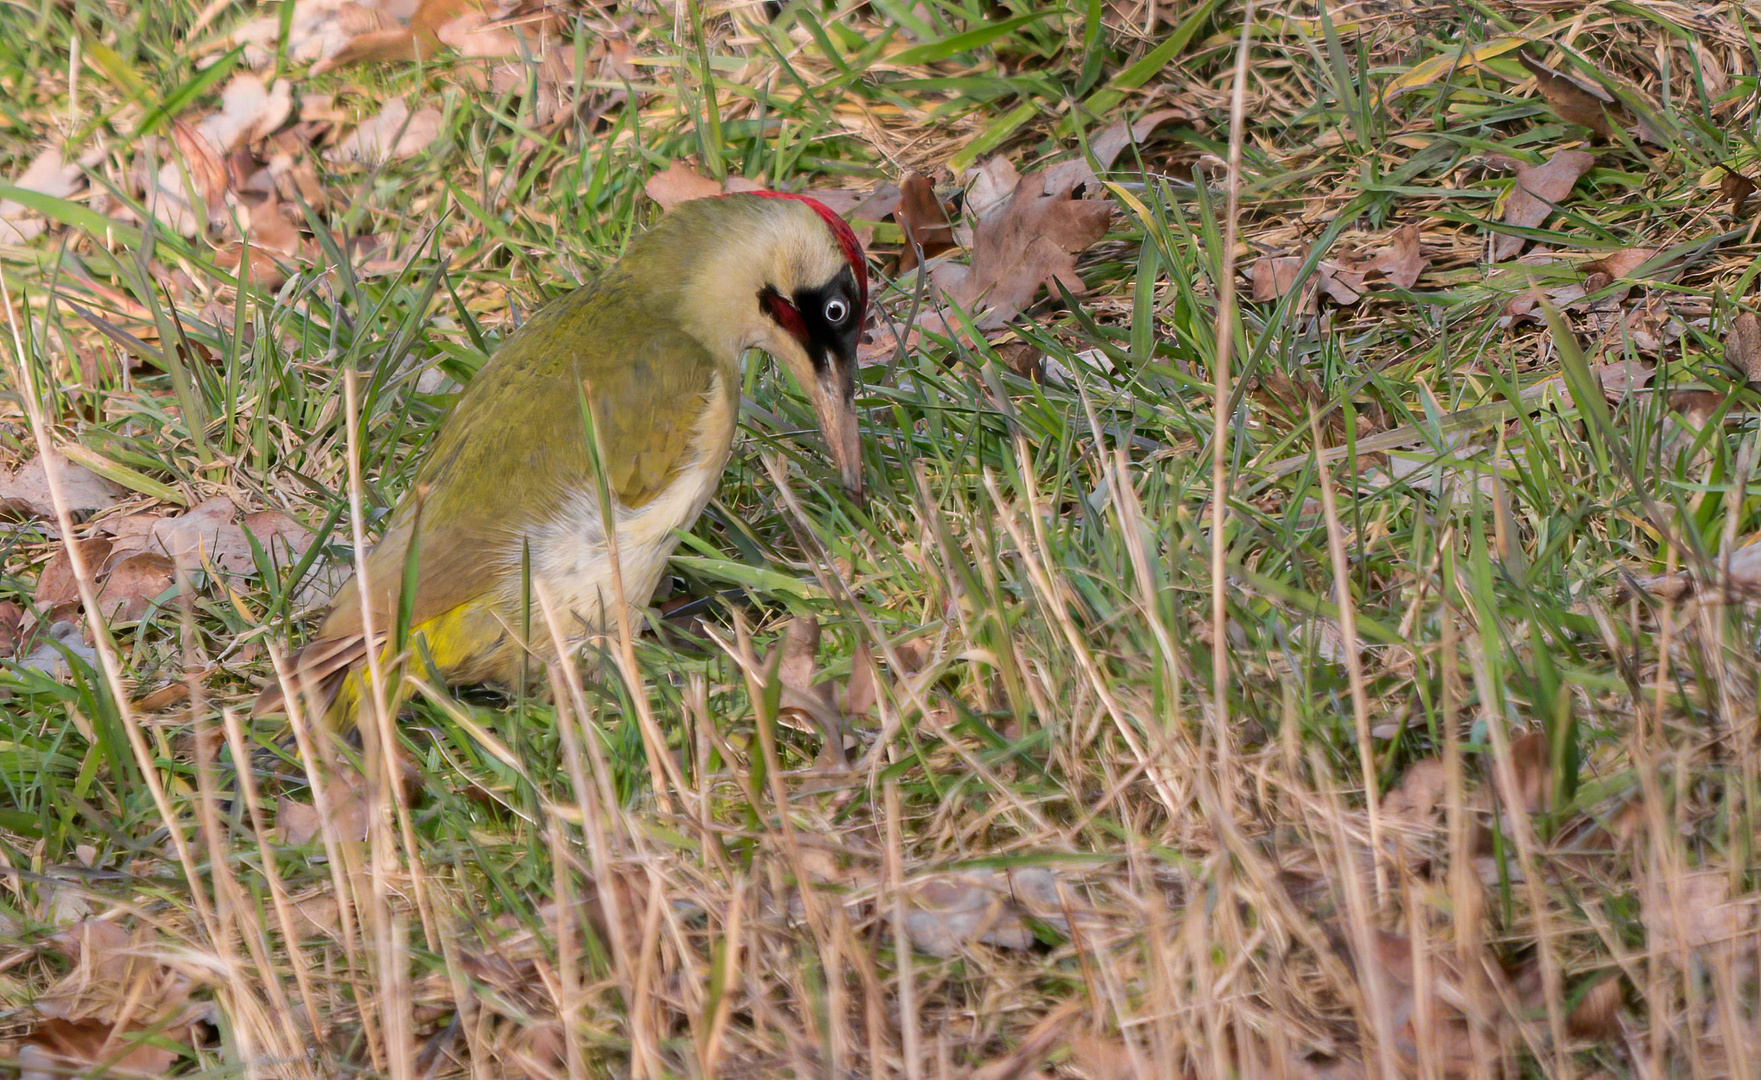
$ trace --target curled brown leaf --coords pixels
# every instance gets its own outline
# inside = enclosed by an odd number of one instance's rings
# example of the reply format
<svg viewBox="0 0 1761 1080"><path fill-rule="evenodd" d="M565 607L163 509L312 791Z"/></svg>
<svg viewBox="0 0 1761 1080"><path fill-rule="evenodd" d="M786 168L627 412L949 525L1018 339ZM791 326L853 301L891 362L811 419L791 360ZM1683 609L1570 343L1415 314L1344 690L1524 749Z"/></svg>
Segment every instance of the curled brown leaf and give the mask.
<svg viewBox="0 0 1761 1080"><path fill-rule="evenodd" d="M1569 194L1578 181L1594 164L1594 155L1581 151L1557 151L1543 164L1516 163L1516 180L1506 200L1502 217L1503 223L1524 228L1540 227ZM1496 237L1493 247L1493 261L1503 261L1519 252L1527 241L1523 236L1503 234Z"/></svg>

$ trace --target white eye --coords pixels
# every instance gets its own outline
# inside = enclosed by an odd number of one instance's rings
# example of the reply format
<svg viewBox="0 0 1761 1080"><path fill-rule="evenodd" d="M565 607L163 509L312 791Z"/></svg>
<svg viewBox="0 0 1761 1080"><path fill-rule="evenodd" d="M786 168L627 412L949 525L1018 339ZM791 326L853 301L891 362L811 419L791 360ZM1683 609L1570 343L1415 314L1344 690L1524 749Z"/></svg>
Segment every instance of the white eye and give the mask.
<svg viewBox="0 0 1761 1080"><path fill-rule="evenodd" d="M842 298L831 298L825 305L823 312L825 319L830 323L835 325L843 322L849 313L849 306Z"/></svg>

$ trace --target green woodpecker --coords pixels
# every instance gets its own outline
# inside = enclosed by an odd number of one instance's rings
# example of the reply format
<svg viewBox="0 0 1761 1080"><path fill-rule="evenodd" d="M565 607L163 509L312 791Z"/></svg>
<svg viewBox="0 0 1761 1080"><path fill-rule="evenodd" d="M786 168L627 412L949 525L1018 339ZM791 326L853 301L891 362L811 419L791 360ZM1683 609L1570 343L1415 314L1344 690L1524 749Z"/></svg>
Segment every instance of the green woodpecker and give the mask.
<svg viewBox="0 0 1761 1080"><path fill-rule="evenodd" d="M501 346L475 376L433 439L431 452L364 565L373 633L382 648L399 618L401 587L412 542L417 566L409 632L450 686L491 682L512 688L557 655L535 596L544 593L571 648L616 625L615 586L598 477L609 484L619 574L627 603L644 606L657 585L680 532L694 523L716 488L731 450L739 407L740 359L753 348L777 358L802 385L847 491L860 496L862 481L854 407L855 348L867 301L866 271L860 244L840 216L810 198L761 192L696 200L679 206L631 244L625 257L594 282L543 307ZM312 642L291 657L293 690L322 706L332 727L352 725L362 696L367 645L360 583L352 580L338 595ZM277 683L258 697L257 712L284 709L283 689ZM597 428L601 461L589 440L584 408Z"/></svg>

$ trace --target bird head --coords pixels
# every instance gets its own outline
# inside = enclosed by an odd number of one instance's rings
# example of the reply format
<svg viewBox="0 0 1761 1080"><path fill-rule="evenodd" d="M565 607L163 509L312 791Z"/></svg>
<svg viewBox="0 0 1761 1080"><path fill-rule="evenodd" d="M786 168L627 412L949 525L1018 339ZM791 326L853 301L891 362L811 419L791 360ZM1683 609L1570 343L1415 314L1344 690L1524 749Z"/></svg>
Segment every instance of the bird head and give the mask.
<svg viewBox="0 0 1761 1080"><path fill-rule="evenodd" d="M862 476L854 398L857 344L867 305L867 276L861 246L845 221L822 203L804 196L767 192L752 192L686 202L670 213L670 228L685 234L675 246L696 256L682 314L695 335L719 354L736 356L753 347L771 354L791 373L810 402L846 491L861 496Z"/></svg>

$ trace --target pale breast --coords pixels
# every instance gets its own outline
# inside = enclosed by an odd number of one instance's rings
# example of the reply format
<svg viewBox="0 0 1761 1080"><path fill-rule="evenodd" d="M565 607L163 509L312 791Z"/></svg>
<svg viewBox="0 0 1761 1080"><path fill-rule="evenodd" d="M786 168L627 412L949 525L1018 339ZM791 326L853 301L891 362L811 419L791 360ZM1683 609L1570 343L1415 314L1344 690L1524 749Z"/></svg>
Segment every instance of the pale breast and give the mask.
<svg viewBox="0 0 1761 1080"><path fill-rule="evenodd" d="M691 459L664 489L638 508L616 504L618 567L627 603L638 608L649 601L683 530L690 528L715 492L731 449L738 406L717 375L706 398L706 408L691 444ZM584 477L581 486L561 499L558 513L530 533L534 585L545 589L555 610L567 613L563 634L573 642L606 631L615 620L614 603L617 592L602 519L600 495L592 478ZM518 610L519 597L506 596L508 610Z"/></svg>

